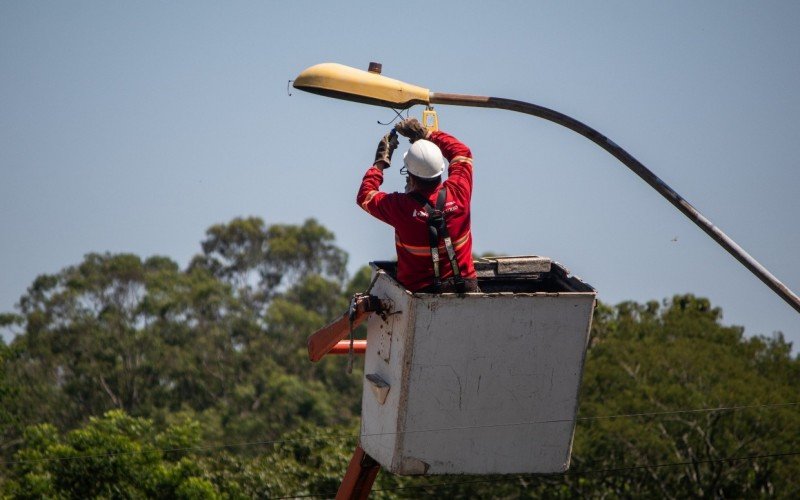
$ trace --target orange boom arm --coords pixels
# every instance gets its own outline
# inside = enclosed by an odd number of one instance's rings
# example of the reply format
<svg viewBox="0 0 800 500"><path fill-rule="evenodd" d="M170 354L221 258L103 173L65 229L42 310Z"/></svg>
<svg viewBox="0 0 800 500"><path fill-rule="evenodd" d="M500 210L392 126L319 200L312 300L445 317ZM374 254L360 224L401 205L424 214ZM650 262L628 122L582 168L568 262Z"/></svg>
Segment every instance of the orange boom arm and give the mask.
<svg viewBox="0 0 800 500"><path fill-rule="evenodd" d="M357 295L351 303L350 310L333 322L318 330L308 337L307 343L309 358L312 362L317 362L334 348L340 340L344 339L349 333L352 325L353 330L361 324L374 312L381 310L382 305L377 297L370 295Z"/></svg>

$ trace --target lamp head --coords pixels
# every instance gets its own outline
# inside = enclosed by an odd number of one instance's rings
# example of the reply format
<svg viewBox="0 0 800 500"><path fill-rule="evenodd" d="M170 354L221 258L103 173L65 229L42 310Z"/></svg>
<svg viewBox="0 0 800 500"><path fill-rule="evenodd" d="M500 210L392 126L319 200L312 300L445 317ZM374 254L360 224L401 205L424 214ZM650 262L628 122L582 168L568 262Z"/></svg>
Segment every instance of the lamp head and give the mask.
<svg viewBox="0 0 800 500"><path fill-rule="evenodd" d="M330 97L374 105L401 109L405 109L417 104L429 104L430 90L380 75L380 65L376 63L370 63L370 71L360 70L336 63L323 63L307 68L294 81L293 86L297 89Z"/></svg>

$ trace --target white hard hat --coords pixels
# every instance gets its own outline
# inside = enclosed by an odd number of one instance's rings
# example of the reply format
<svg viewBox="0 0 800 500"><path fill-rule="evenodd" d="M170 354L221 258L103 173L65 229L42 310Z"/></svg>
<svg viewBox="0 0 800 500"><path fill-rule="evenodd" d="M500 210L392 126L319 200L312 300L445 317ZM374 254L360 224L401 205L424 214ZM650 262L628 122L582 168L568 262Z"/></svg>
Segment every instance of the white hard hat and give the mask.
<svg viewBox="0 0 800 500"><path fill-rule="evenodd" d="M409 149L404 155L404 165L408 173L412 174L417 177L425 179L432 179L441 175L445 167L445 160L438 146L428 140L420 139L413 143Z"/></svg>

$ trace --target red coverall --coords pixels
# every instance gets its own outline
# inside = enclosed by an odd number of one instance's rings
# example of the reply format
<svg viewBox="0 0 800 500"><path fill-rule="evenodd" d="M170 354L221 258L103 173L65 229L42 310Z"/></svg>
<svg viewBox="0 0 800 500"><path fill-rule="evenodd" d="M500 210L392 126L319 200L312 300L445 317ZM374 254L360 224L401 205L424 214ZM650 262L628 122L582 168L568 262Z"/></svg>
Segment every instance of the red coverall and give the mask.
<svg viewBox="0 0 800 500"><path fill-rule="evenodd" d="M427 214L419 203L405 193L386 193L378 189L383 181L383 171L373 166L366 171L357 195L357 204L371 215L394 227L397 256L397 280L409 290L415 292L432 284L434 278L427 224ZM472 189L472 154L468 147L449 134L437 130L426 138L438 146L449 163L447 180L427 191L416 190L426 197L435 208L437 194L444 184L448 189L444 209L447 227L455 249L459 271L464 279L477 279L472 258L472 240L470 218L470 205ZM439 244L441 280L452 278L453 274L443 241Z"/></svg>

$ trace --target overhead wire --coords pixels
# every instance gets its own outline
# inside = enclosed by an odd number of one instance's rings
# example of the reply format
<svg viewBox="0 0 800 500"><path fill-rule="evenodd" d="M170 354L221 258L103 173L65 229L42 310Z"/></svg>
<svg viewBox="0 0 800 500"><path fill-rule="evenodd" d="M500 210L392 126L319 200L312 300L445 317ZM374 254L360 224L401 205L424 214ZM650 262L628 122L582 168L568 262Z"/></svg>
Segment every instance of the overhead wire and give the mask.
<svg viewBox="0 0 800 500"><path fill-rule="evenodd" d="M711 412L737 411L747 409L770 407L769 408L795 406L800 405L800 402L791 402L787 403L782 403L755 405L743 405L723 407L693 409L683 410L673 410L654 412L633 413L582 417L578 417L574 420L579 421L584 421L621 418L628 418L652 416L661 416L677 414ZM442 432L452 430L467 430L471 429L505 427L572 422L573 419L552 419L545 420L514 422L468 426L448 427L425 429L419 429L391 432L366 434L362 434L361 437L371 437L384 435L435 432Z"/></svg>
<svg viewBox="0 0 800 500"><path fill-rule="evenodd" d="M168 448L150 448L146 450L130 451L60 457L45 457L34 459L27 459L4 461L0 461L0 464L7 465L53 461L73 460L141 454L150 451L159 451L163 453L172 453L230 448L286 444L299 442L312 441L324 438L317 436L299 438L257 441L250 441L235 443L223 443L215 445L203 445L190 447ZM691 413L737 411L748 409L800 406L800 402L784 402L753 405L738 405L721 407L675 410L578 417L574 420L581 421L658 416ZM390 435L477 429L573 422L573 419L552 419L550 420L528 421L507 423L423 429L375 433L354 434L333 433L324 439L352 439Z"/></svg>
<svg viewBox="0 0 800 500"><path fill-rule="evenodd" d="M399 111L393 108L388 108L395 112L396 116L391 119L388 123L383 123L379 120L377 120L377 124L384 126L390 125L396 121L398 119L403 120L403 117L401 113L402 111L403 110Z"/></svg>
<svg viewBox="0 0 800 500"><path fill-rule="evenodd" d="M608 419L628 417L658 416L676 414L711 412L736 411L746 409L783 407L800 405L800 402L786 402L784 403L773 403L753 405L737 405L725 407L701 408L696 409L668 410L652 412L648 412L621 414L603 416L579 417L575 420L591 420Z"/></svg>

